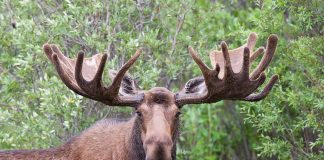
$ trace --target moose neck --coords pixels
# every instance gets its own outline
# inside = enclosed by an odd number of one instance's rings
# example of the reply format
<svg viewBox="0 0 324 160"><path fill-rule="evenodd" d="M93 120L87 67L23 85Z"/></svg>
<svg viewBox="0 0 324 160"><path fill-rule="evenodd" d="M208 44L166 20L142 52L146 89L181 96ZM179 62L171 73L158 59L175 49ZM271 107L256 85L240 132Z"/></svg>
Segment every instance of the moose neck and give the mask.
<svg viewBox="0 0 324 160"><path fill-rule="evenodd" d="M141 121L136 117L134 121L134 123L130 136L130 140L128 141L132 143L130 145L132 149L132 152L128 153L131 154L128 156L133 158L131 159L137 160L141 160L145 159L146 156L141 137ZM172 136L173 144L174 144L172 148L172 159L175 160L176 158L176 145L179 135L179 120L178 120L175 125L176 127L175 131Z"/></svg>

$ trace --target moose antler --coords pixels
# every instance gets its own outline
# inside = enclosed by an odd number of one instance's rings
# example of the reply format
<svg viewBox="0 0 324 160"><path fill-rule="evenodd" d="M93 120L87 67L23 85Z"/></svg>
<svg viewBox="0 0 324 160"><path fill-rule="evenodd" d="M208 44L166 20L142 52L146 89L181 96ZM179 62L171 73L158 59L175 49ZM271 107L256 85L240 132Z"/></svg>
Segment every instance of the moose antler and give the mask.
<svg viewBox="0 0 324 160"><path fill-rule="evenodd" d="M140 49L136 51L135 55L123 65L113 80L110 86L108 87L103 86L102 79L103 72L104 68L107 58L107 54L97 54L90 58L84 58L84 53L81 51L76 59L71 59L63 55L59 48L55 45L46 44L42 47L47 56L55 66L58 73L65 85L76 93L91 99L96 100L108 105L128 106L139 102L143 98L142 94L131 95L127 95L119 96L119 89L124 76L127 71L137 59L141 53Z"/></svg>
<svg viewBox="0 0 324 160"><path fill-rule="evenodd" d="M221 46L222 50L220 55L219 51L211 53L211 59L214 66L214 69L209 69L205 63L197 56L197 52L190 47L189 48L189 53L199 67L204 77L195 78L187 82L186 87L180 92L176 94L176 100L179 105L205 103L212 103L221 100L234 100L257 101L263 99L270 91L279 77L276 75L272 76L269 82L260 94L252 94L256 89L263 84L266 78L264 71L272 60L276 47L278 39L276 35L271 35L268 39L266 51L261 61L255 70L249 75L250 62L263 52L264 48L260 48L250 56L250 51L252 51L256 41L256 34L252 33L248 39L248 43L236 49L229 51L226 43L222 41ZM230 62L234 60L234 64Z"/></svg>

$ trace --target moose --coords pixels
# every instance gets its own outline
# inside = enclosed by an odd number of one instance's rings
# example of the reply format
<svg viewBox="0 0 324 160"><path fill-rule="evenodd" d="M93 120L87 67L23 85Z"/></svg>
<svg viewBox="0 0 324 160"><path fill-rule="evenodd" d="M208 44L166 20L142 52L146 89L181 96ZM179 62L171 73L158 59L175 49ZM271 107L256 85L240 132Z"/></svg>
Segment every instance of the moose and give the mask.
<svg viewBox="0 0 324 160"><path fill-rule="evenodd" d="M51 160L105 160L172 160L176 159L176 144L179 134L179 128L181 109L184 105L189 104L213 103L223 100L258 101L266 97L278 79L278 75L273 75L268 83L259 94L254 92L265 82L266 76L264 72L269 65L274 55L278 40L277 35L270 35L267 41L266 48L261 47L253 51L257 40L257 36L254 32L248 36L247 43L233 50L229 50L226 42L221 42L221 51L211 51L210 58L213 67L209 68L199 57L197 52L190 46L188 51L195 62L201 70L202 76L191 79L185 84L184 88L177 93L174 93L163 87L155 87L149 90L141 90L127 71L135 62L141 54L141 49L138 49L134 55L117 71L110 71L109 75L112 80L110 87L103 84L102 77L107 59L107 54L97 54L89 58L84 58L84 53L81 51L75 59L71 59L65 56L56 45L50 44L44 44L43 49L49 60L55 65L58 75L67 87L76 93L83 96L103 103L110 106L128 106L134 108L134 114L126 121L122 121L106 119L98 121L92 126L70 140L61 146L54 148L42 150L22 150L0 151L0 160L26 159ZM251 62L264 52L263 56L257 67L250 74Z"/></svg>

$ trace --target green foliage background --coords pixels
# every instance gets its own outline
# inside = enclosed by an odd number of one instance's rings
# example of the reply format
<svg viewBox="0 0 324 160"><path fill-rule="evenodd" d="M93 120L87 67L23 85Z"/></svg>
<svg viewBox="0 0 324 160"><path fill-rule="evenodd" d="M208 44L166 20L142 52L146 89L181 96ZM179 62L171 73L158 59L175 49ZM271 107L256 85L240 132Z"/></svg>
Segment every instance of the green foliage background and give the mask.
<svg viewBox="0 0 324 160"><path fill-rule="evenodd" d="M69 57L75 57L78 51L83 50L90 56L96 53L104 52L110 55L107 67L118 69L135 51L139 47L143 47L144 52L130 72L139 82L143 90L156 86L169 86L171 90L176 91L188 80L201 74L199 70L187 52L187 46L191 45L198 50L205 61L209 61L208 54L211 50L219 48L220 41L225 40L232 49L243 44L251 31L259 34L258 46L265 46L267 37L271 34L276 34L280 37L276 54L267 75L280 74L280 80L266 99L255 103L226 101L208 105L193 105L184 107L182 119L182 131L178 147L178 159L324 159L324 96L323 92L324 88L324 24L324 2L320 0L234 0L230 1L206 0L150 0L114 0L102 2L90 0L48 0L42 1L20 0L1 0L0 5L0 149L32 149L54 147L60 145L70 137L79 133L97 120L108 117L130 117L132 110L108 107L75 94L66 87L57 76L53 66L47 59L42 50L43 43L56 43Z"/></svg>

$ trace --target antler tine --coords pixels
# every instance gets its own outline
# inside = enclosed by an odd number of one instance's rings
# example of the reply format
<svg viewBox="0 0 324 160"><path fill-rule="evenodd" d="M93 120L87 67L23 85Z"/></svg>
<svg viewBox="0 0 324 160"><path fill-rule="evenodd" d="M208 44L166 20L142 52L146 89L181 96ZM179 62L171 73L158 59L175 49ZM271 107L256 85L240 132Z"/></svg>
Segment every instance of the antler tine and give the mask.
<svg viewBox="0 0 324 160"><path fill-rule="evenodd" d="M226 42L222 41L221 43L221 47L224 59L224 78L222 79L231 79L232 76L233 78L234 73L232 68L230 59L228 49ZM232 82L229 81L225 81L230 83Z"/></svg>
<svg viewBox="0 0 324 160"><path fill-rule="evenodd" d="M263 92L261 92L257 94L252 94L244 98L243 100L248 101L258 101L266 97L269 93L276 82L278 80L279 76L277 75L273 75L270 80L269 82L262 91Z"/></svg>
<svg viewBox="0 0 324 160"><path fill-rule="evenodd" d="M95 85L100 86L102 85L102 77L104 70L104 69L108 56L107 54L103 54L102 58L101 59L100 63L98 67L98 69L92 81L96 82L97 84Z"/></svg>
<svg viewBox="0 0 324 160"><path fill-rule="evenodd" d="M198 54L193 48L189 46L188 49L189 53L200 69L205 79L206 77L207 76L208 76L210 70L208 66L199 58Z"/></svg>
<svg viewBox="0 0 324 160"><path fill-rule="evenodd" d="M253 50L253 48L254 48L258 37L256 33L252 32L253 33L250 33L248 38L246 46L251 50Z"/></svg>
<svg viewBox="0 0 324 160"><path fill-rule="evenodd" d="M251 55L250 60L250 62L252 62L260 55L264 52L264 47L260 47Z"/></svg>
<svg viewBox="0 0 324 160"><path fill-rule="evenodd" d="M278 40L278 37L275 35L270 35L268 39L267 44L266 51L261 61L257 67L252 73L250 77L252 78L250 79L256 79L261 73L262 72L267 68L271 61L275 52Z"/></svg>
<svg viewBox="0 0 324 160"><path fill-rule="evenodd" d="M244 50L243 57L243 61L242 68L240 72L244 77L244 78L248 78L249 76L250 59L250 51L248 47L245 47Z"/></svg>
<svg viewBox="0 0 324 160"><path fill-rule="evenodd" d="M134 63L140 55L142 51L142 49L138 49L134 55L124 64L118 72L113 80L113 81L109 88L111 94L116 95L118 94L121 83L124 76L128 70Z"/></svg>
<svg viewBox="0 0 324 160"><path fill-rule="evenodd" d="M84 54L81 50L78 54L76 62L75 69L74 74L75 72L75 77L76 81L80 87L81 88L84 90L87 90L87 86L89 82L88 81L84 79L82 72L82 69L84 57Z"/></svg>

